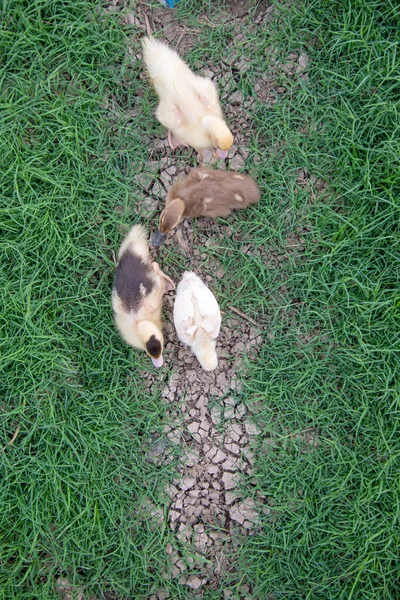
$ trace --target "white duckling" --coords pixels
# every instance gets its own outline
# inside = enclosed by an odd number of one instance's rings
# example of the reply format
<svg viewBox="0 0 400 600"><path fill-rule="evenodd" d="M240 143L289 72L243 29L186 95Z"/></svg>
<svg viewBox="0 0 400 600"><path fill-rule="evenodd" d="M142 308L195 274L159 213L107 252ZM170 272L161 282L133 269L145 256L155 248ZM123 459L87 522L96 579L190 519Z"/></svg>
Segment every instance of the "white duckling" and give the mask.
<svg viewBox="0 0 400 600"><path fill-rule="evenodd" d="M204 370L209 371L213 370L218 366L218 361L215 347L221 324L221 315L218 303L214 295L198 276L192 272L185 272L177 288L177 292L173 310L175 329L180 340L191 348Z"/></svg>

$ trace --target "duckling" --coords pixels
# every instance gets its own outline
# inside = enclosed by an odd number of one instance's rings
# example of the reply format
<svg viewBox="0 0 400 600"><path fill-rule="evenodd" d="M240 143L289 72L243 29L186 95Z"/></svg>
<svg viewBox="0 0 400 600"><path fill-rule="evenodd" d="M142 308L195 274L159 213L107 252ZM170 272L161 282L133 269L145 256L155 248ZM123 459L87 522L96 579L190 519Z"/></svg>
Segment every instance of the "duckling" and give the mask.
<svg viewBox="0 0 400 600"><path fill-rule="evenodd" d="M221 315L218 303L214 295L198 276L192 272L185 272L178 286L173 312L174 322L178 337L184 344L189 345L204 370L209 371L213 370L218 366L218 361L215 347L221 324Z"/></svg>
<svg viewBox="0 0 400 600"><path fill-rule="evenodd" d="M122 243L119 251L112 293L112 302L115 324L125 342L134 347L145 351L150 357L154 366L160 368L163 364L163 341L161 311L163 294L175 288L173 281L162 272L158 264L150 261L147 233L144 227L140 225L134 225Z"/></svg>
<svg viewBox="0 0 400 600"><path fill-rule="evenodd" d="M195 75L177 53L164 43L151 37L143 38L144 61L153 84L159 97L159 104L156 112L156 116L160 123L169 130L168 138L172 150L182 144L200 150L213 147L220 158L226 158L227 153L233 142L233 136L225 122L219 102L217 89L214 83L208 78Z"/></svg>
<svg viewBox="0 0 400 600"><path fill-rule="evenodd" d="M241 173L205 168L196 168L191 170L187 177L175 183L169 191L166 200L166 206L160 215L159 230L152 238L152 243L155 247L162 245L168 232L178 226L181 220L185 218L201 216L208 217L227 217L235 209L244 209L260 200L260 190L256 182L249 176Z"/></svg>

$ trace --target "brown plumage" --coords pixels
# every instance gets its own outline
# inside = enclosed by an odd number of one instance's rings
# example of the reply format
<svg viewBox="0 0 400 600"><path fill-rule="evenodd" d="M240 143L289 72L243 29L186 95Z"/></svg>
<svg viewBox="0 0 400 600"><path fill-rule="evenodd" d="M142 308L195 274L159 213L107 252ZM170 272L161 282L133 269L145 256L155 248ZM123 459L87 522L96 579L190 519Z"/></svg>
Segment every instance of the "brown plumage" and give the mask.
<svg viewBox="0 0 400 600"><path fill-rule="evenodd" d="M258 202L260 198L260 190L256 182L249 176L241 173L205 168L192 169L188 176L182 180L176 182L168 192L165 209L160 214L159 231L153 239L153 245L161 245L165 238L165 234L176 227L182 219L201 216L215 218L229 216L233 210L246 208L250 205Z"/></svg>

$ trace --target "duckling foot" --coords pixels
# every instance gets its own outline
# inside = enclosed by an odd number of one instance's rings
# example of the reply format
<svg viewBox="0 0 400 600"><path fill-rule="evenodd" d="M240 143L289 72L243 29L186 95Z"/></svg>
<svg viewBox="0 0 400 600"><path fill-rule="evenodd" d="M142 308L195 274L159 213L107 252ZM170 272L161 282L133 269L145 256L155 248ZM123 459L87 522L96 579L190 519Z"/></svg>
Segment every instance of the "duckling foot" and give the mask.
<svg viewBox="0 0 400 600"><path fill-rule="evenodd" d="M176 231L176 235L179 246L180 246L185 254L189 254L190 248L188 243L184 238L182 230L179 227Z"/></svg>
<svg viewBox="0 0 400 600"><path fill-rule="evenodd" d="M183 142L178 138L170 131L168 133L168 140L171 148L174 150L178 147L182 145L188 148L189 146Z"/></svg>
<svg viewBox="0 0 400 600"><path fill-rule="evenodd" d="M160 267L159 267L158 263L154 262L153 261L152 266L153 270L162 278L164 285L164 293L175 289L175 285L171 278L161 271Z"/></svg>

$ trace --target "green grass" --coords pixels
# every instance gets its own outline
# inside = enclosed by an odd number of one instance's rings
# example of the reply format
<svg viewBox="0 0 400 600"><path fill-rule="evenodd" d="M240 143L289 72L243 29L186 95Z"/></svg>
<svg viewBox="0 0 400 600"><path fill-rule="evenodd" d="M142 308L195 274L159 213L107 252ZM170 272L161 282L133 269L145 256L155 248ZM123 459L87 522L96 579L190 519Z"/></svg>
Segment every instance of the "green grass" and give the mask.
<svg viewBox="0 0 400 600"><path fill-rule="evenodd" d="M248 401L261 398L263 405L259 416L267 442L259 441L257 472L250 482L255 496L262 493L271 509L260 533L244 542L241 557L244 572L254 585L254 596L263 598L272 591L280 598L398 598L400 591L397 551L400 539L399 519L400 465L399 422L399 273L398 266L400 209L398 194L400 181L399 56L394 20L395 7L390 3L352 1L345 3L306 2L282 13L282 22L271 36L282 54L304 47L312 58L308 84L293 83L290 101L279 103L272 111L260 106L256 126L269 149L264 153L266 192L277 209L269 218L273 228L267 240L279 246L282 233L282 206L290 211L286 231L309 222L304 257L287 263L283 270L263 274L267 292L266 307L273 316L273 338L264 347L260 363L247 379ZM310 202L309 192L295 192L294 171L300 167L329 181L328 193ZM283 277L296 304L293 308L288 297L270 296L270 290L280 286ZM319 448L310 447L300 433L309 428L315 429ZM306 126L315 133L299 135L299 126ZM271 150L276 142L285 141L278 153ZM289 39L282 38L282 28L289 33ZM319 40L310 48L311 38ZM309 340L301 336L311 332Z"/></svg>
<svg viewBox="0 0 400 600"><path fill-rule="evenodd" d="M258 30L242 27L251 45L234 44L251 62L251 69L236 76L236 85L249 97L259 77L272 66L266 48L276 46L278 60L285 63L288 52L304 49L311 59L308 83L278 75L289 91L273 106L257 102L253 126L254 138L247 167L263 188L263 200L248 217L236 216L229 223L242 239L226 238L213 251L225 265L228 275L217 290L223 306L231 302L267 325L260 360L249 365L242 399L248 404L258 402L262 434L257 443L255 473L243 484L247 493L267 508L259 532L242 540L233 561L235 571L226 574L219 589L204 592L204 598L219 599L227 586L236 593L243 582L251 583L253 598L359 599L396 599L400 594L398 558L399 532L399 244L400 141L399 102L399 29L396 5L389 1L314 2L303 0ZM123 345L113 327L109 300L113 273L112 250L116 251L141 195L133 177L149 157L142 137L163 131L153 117L154 93L137 76L141 64L125 59L126 34L113 16L103 16L87 1L4 3L1 24L1 126L0 146L1 210L1 359L0 444L4 444L20 426L16 442L1 454L0 598L56 598L55 581L61 576L100 599L113 590L118 597L146 598L163 584L175 599L190 597L178 581L163 582L168 527L155 525L139 507L147 497L166 514L168 503L162 491L174 468L147 463L144 451L150 434L163 429L162 380L144 396L140 374L147 360ZM197 46L188 54L189 61L206 60L205 48L215 64L221 64L234 33L232 24L200 25L197 18L205 8L214 19L215 3L182 0L176 12L184 22L200 29ZM328 181L327 193L320 195L295 184L299 168ZM302 228L304 251L288 252L288 238ZM266 264L271 250L286 256L279 267ZM304 430L315 430L317 448L306 443ZM245 256L239 248L245 243L263 252ZM133 106L140 110L138 119L125 112ZM173 254L164 258L175 265Z"/></svg>
<svg viewBox="0 0 400 600"><path fill-rule="evenodd" d="M122 172L121 162L132 163L140 148L137 143L129 151L128 127L115 134L105 107L106 99L121 93L121 79L126 76L124 37L116 20L95 15L90 2L17 2L4 8L2 45L1 220L2 347L1 352L1 446L21 427L14 445L2 454L0 595L5 598L55 597L54 582L61 575L99 595L109 588L129 596L131 590L144 597L153 581L147 562L155 569L161 552L160 535L148 521L141 524L135 507L145 495L164 509L158 493L171 476L167 467L159 472L145 460L141 442L161 427L162 406L157 388L143 398L136 383L143 358L122 345L114 329L110 311L110 295L113 272L112 252L121 241L121 225L130 226L132 208L138 200L129 175ZM114 210L118 204L124 208L125 220Z"/></svg>

